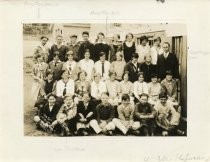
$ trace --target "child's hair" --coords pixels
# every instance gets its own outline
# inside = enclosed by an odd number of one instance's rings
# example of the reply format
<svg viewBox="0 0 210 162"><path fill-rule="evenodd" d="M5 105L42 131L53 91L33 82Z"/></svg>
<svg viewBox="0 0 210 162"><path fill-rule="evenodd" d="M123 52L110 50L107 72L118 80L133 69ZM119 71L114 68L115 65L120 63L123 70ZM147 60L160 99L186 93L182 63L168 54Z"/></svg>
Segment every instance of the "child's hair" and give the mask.
<svg viewBox="0 0 210 162"><path fill-rule="evenodd" d="M57 96L51 93L47 96L47 99L49 99L52 95L56 100Z"/></svg>
<svg viewBox="0 0 210 162"><path fill-rule="evenodd" d="M117 53L116 51L116 55L119 55L122 59L123 57L123 56L122 52L118 51Z"/></svg>
<svg viewBox="0 0 210 162"><path fill-rule="evenodd" d="M99 35L103 35L101 36L105 37L104 33L100 32L99 32L97 36L97 39L99 39Z"/></svg>
<svg viewBox="0 0 210 162"><path fill-rule="evenodd" d="M71 37L69 38L74 38L72 37L77 38L77 35L74 34L69 36Z"/></svg>
<svg viewBox="0 0 210 162"><path fill-rule="evenodd" d="M170 43L169 42L165 42L162 44L167 44L170 48Z"/></svg>
<svg viewBox="0 0 210 162"><path fill-rule="evenodd" d="M151 75L151 78L157 78L157 74L155 73L151 73L150 77Z"/></svg>
<svg viewBox="0 0 210 162"><path fill-rule="evenodd" d="M89 95L87 96L91 97L90 93L86 91L84 93L83 91L82 97L85 95Z"/></svg>
<svg viewBox="0 0 210 162"><path fill-rule="evenodd" d="M171 75L172 77L172 71L171 70L167 70L166 73L166 75Z"/></svg>
<svg viewBox="0 0 210 162"><path fill-rule="evenodd" d="M110 78L113 74L114 75L116 76L116 72L110 70L109 72L109 76Z"/></svg>
<svg viewBox="0 0 210 162"><path fill-rule="evenodd" d="M109 93L105 92L103 92L102 91L101 96L104 95L108 96L109 98Z"/></svg>
<svg viewBox="0 0 210 162"><path fill-rule="evenodd" d="M85 70L81 70L78 74L78 79L80 79L80 74L84 73L85 75L86 76L87 76L87 72Z"/></svg>
<svg viewBox="0 0 210 162"><path fill-rule="evenodd" d="M127 33L125 38L127 39L129 35L131 35L133 39L134 37L132 33Z"/></svg>
<svg viewBox="0 0 210 162"><path fill-rule="evenodd" d="M46 77L51 74L52 76L54 74L52 70L48 70L46 73Z"/></svg>
<svg viewBox="0 0 210 162"><path fill-rule="evenodd" d="M64 100L69 97L72 97L70 98L74 99L74 95L72 94L67 94L64 96Z"/></svg>
<svg viewBox="0 0 210 162"><path fill-rule="evenodd" d="M57 34L56 39L59 37L63 38L63 36L62 35L58 35Z"/></svg>
<svg viewBox="0 0 210 162"><path fill-rule="evenodd" d="M126 101L129 100L130 102L130 98L128 94L123 94L122 97L122 101Z"/></svg>
<svg viewBox="0 0 210 162"><path fill-rule="evenodd" d="M114 34L116 35L119 40L120 38L120 34ZM113 35L113 37L114 37L114 36Z"/></svg>
<svg viewBox="0 0 210 162"><path fill-rule="evenodd" d="M138 59L139 57L138 53L133 53L132 56L132 58L134 58Z"/></svg>
<svg viewBox="0 0 210 162"><path fill-rule="evenodd" d="M101 57L105 55L105 52L100 52L99 55L99 57Z"/></svg>
<svg viewBox="0 0 210 162"><path fill-rule="evenodd" d="M168 98L166 93L162 91L159 95L159 99L164 98L168 99L166 98Z"/></svg>
<svg viewBox="0 0 210 162"><path fill-rule="evenodd" d="M143 76L144 79L144 73L143 72L139 72L137 75L138 79L140 76Z"/></svg>
<svg viewBox="0 0 210 162"><path fill-rule="evenodd" d="M151 59L151 54L147 54L144 56L144 60L146 60L147 57L150 57Z"/></svg>
<svg viewBox="0 0 210 162"><path fill-rule="evenodd" d="M41 40L45 38L46 38L48 42L49 38L45 36L41 36L40 40L41 38Z"/></svg>
<svg viewBox="0 0 210 162"><path fill-rule="evenodd" d="M144 93L142 93L138 96L141 98L142 96L146 96L148 100L149 97L148 94Z"/></svg>
<svg viewBox="0 0 210 162"><path fill-rule="evenodd" d="M128 80L129 78L129 71L125 71L122 76L123 80L124 78L125 77L123 76L128 75Z"/></svg>
<svg viewBox="0 0 210 162"><path fill-rule="evenodd" d="M43 57L43 56L39 54L35 56L35 58L36 60L41 57L42 59Z"/></svg>
<svg viewBox="0 0 210 162"><path fill-rule="evenodd" d="M90 52L90 49L86 48L84 51L86 52L83 53Z"/></svg>
<svg viewBox="0 0 210 162"><path fill-rule="evenodd" d="M161 43L161 39L162 38L158 37L154 39L154 42L157 42L159 40Z"/></svg>
<svg viewBox="0 0 210 162"><path fill-rule="evenodd" d="M88 35L89 37L89 32L87 31L85 31L81 34L84 35Z"/></svg>
<svg viewBox="0 0 210 162"><path fill-rule="evenodd" d="M68 70L61 70L60 75L61 73L61 77L62 76L64 72L68 72L69 76L70 75Z"/></svg>
<svg viewBox="0 0 210 162"><path fill-rule="evenodd" d="M100 76L101 78L101 74L99 73L95 73L94 76L94 80L95 78L95 77Z"/></svg>
<svg viewBox="0 0 210 162"><path fill-rule="evenodd" d="M140 45L145 39L148 43L148 38L144 35L140 37Z"/></svg>
<svg viewBox="0 0 210 162"><path fill-rule="evenodd" d="M68 50L66 54L67 56L70 55L74 55L74 51L70 50L69 51Z"/></svg>

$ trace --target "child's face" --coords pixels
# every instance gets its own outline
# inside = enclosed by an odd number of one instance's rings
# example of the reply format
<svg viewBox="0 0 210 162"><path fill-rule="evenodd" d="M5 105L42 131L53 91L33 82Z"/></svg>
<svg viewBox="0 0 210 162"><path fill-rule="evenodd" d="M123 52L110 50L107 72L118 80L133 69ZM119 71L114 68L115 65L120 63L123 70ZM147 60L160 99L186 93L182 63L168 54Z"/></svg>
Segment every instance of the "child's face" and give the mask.
<svg viewBox="0 0 210 162"><path fill-rule="evenodd" d="M108 96L104 94L102 94L101 98L102 104L107 104L108 102Z"/></svg>
<svg viewBox="0 0 210 162"><path fill-rule="evenodd" d="M124 81L128 81L128 74L125 74L124 77Z"/></svg>
<svg viewBox="0 0 210 162"><path fill-rule="evenodd" d="M110 76L110 80L114 81L115 79L115 74L113 74Z"/></svg>
<svg viewBox="0 0 210 162"><path fill-rule="evenodd" d="M130 100L128 99L126 100L122 100L122 104L125 106L128 106L130 104Z"/></svg>
<svg viewBox="0 0 210 162"><path fill-rule="evenodd" d="M38 64L39 63L43 62L43 57L38 57L37 60Z"/></svg>
<svg viewBox="0 0 210 162"><path fill-rule="evenodd" d="M98 38L99 40L103 40L104 38L104 36L100 34L99 33Z"/></svg>
<svg viewBox="0 0 210 162"><path fill-rule="evenodd" d="M48 99L49 105L53 105L54 104L56 100L54 96L50 96Z"/></svg>
<svg viewBox="0 0 210 162"><path fill-rule="evenodd" d="M172 79L172 75L166 75L166 80L171 81Z"/></svg>
<svg viewBox="0 0 210 162"><path fill-rule="evenodd" d="M45 38L44 38L41 40L41 44L44 46L47 42L48 40Z"/></svg>
<svg viewBox="0 0 210 162"><path fill-rule="evenodd" d="M149 63L151 62L151 56L146 56L145 61Z"/></svg>
<svg viewBox="0 0 210 162"><path fill-rule="evenodd" d="M146 46L147 42L147 40L143 40L141 44L144 46Z"/></svg>
<svg viewBox="0 0 210 162"><path fill-rule="evenodd" d="M90 96L88 94L84 94L83 99L84 102L86 103L90 101Z"/></svg>
<svg viewBox="0 0 210 162"><path fill-rule="evenodd" d="M77 38L75 37L71 37L70 39L71 43L76 43Z"/></svg>
<svg viewBox="0 0 210 162"><path fill-rule="evenodd" d="M68 75L68 71L64 71L66 72L63 72L62 77L63 79L66 78L64 79L68 78L69 74Z"/></svg>
<svg viewBox="0 0 210 162"><path fill-rule="evenodd" d="M157 81L157 77L153 77L152 79L151 77L151 81L154 83L158 82Z"/></svg>
<svg viewBox="0 0 210 162"><path fill-rule="evenodd" d="M140 75L138 79L141 83L142 81L143 83L144 79L143 75Z"/></svg>
<svg viewBox="0 0 210 162"><path fill-rule="evenodd" d="M147 103L148 99L146 96L141 96L140 101L142 105L143 103L143 105Z"/></svg>
<svg viewBox="0 0 210 162"><path fill-rule="evenodd" d="M72 97L66 97L64 101L65 104L69 106L73 103L73 101Z"/></svg>
<svg viewBox="0 0 210 162"><path fill-rule="evenodd" d="M119 55L121 54L116 54L116 59L117 61L121 61L122 59L123 58Z"/></svg>
<svg viewBox="0 0 210 162"><path fill-rule="evenodd" d="M80 75L80 80L85 80L86 75L85 74L83 71Z"/></svg>
<svg viewBox="0 0 210 162"><path fill-rule="evenodd" d="M55 61L58 61L59 59L58 55L55 55L54 58Z"/></svg>
<svg viewBox="0 0 210 162"><path fill-rule="evenodd" d="M139 58L132 58L132 61L133 63L137 63L138 59Z"/></svg>
<svg viewBox="0 0 210 162"><path fill-rule="evenodd" d="M62 37L57 37L56 40L57 44L62 44L62 39L63 41Z"/></svg>
<svg viewBox="0 0 210 162"><path fill-rule="evenodd" d="M84 54L85 58L85 59L89 59L90 57L90 52L85 52L85 56Z"/></svg>
<svg viewBox="0 0 210 162"><path fill-rule="evenodd" d="M73 60L73 52L69 54L68 55L68 60Z"/></svg>
<svg viewBox="0 0 210 162"><path fill-rule="evenodd" d="M84 41L88 41L89 36L87 34L83 34L82 36Z"/></svg>
<svg viewBox="0 0 210 162"><path fill-rule="evenodd" d="M118 35L116 33L113 37L114 40L117 41L119 40Z"/></svg>
<svg viewBox="0 0 210 162"><path fill-rule="evenodd" d="M100 81L101 77L99 74L97 75L96 75L94 79L96 80L94 81L98 83Z"/></svg>
<svg viewBox="0 0 210 162"><path fill-rule="evenodd" d="M48 74L47 78L50 79L54 78L53 77L53 74L51 73L49 74Z"/></svg>
<svg viewBox="0 0 210 162"><path fill-rule="evenodd" d="M100 61L103 62L105 61L105 55L104 55L100 57Z"/></svg>
<svg viewBox="0 0 210 162"><path fill-rule="evenodd" d="M166 104L167 98L161 98L159 99L161 104L164 105Z"/></svg>
<svg viewBox="0 0 210 162"><path fill-rule="evenodd" d="M127 41L132 41L133 38L131 34L128 34L127 37Z"/></svg>

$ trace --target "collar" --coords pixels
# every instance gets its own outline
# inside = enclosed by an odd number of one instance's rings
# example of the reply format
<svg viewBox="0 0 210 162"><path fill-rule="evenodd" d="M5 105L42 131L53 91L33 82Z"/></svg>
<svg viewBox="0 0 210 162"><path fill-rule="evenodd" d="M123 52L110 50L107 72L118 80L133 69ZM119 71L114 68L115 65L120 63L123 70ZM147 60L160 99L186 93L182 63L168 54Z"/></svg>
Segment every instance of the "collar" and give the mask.
<svg viewBox="0 0 210 162"><path fill-rule="evenodd" d="M65 104L64 104L66 109L69 110L67 109L72 109L74 107L74 103L72 102L73 103L69 106L68 106Z"/></svg>

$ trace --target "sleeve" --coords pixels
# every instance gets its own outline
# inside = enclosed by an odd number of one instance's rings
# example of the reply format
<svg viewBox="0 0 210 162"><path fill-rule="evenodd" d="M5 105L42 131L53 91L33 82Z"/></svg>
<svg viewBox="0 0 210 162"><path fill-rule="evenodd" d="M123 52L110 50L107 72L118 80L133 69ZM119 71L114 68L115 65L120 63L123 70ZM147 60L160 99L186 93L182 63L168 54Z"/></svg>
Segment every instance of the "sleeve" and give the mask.
<svg viewBox="0 0 210 162"><path fill-rule="evenodd" d="M151 106L153 105L149 104L151 112L150 115L153 115L154 119L156 116L156 110Z"/></svg>
<svg viewBox="0 0 210 162"><path fill-rule="evenodd" d="M125 118L122 112L121 106L120 104L117 108L118 114L118 118L121 120L125 121Z"/></svg>
<svg viewBox="0 0 210 162"><path fill-rule="evenodd" d="M138 104L136 104L135 107L134 114L134 118L138 120L140 120L140 114L138 110Z"/></svg>
<svg viewBox="0 0 210 162"><path fill-rule="evenodd" d="M56 96L58 97L62 97L62 95L63 95L61 91L62 91L61 88L61 87L59 80L56 84Z"/></svg>
<svg viewBox="0 0 210 162"><path fill-rule="evenodd" d="M179 123L180 118L180 114L177 112L176 111L172 105L170 105L170 111L172 116L170 122L171 125L178 125Z"/></svg>
<svg viewBox="0 0 210 162"><path fill-rule="evenodd" d="M148 94L148 84L146 83L144 83L144 93Z"/></svg>
<svg viewBox="0 0 210 162"><path fill-rule="evenodd" d="M55 96L56 92L56 87L57 81L55 81L53 85L52 91L52 95L53 93Z"/></svg>
<svg viewBox="0 0 210 162"><path fill-rule="evenodd" d="M100 112L99 111L100 105L97 105L96 110L96 119L99 124L100 122Z"/></svg>
<svg viewBox="0 0 210 162"><path fill-rule="evenodd" d="M134 92L134 96L138 99L139 99L138 90L138 86L137 82L134 82L133 86Z"/></svg>
<svg viewBox="0 0 210 162"><path fill-rule="evenodd" d="M111 122L112 120L115 116L115 111L114 107L110 105L110 109L111 113L110 114L110 118L107 119L107 123Z"/></svg>
<svg viewBox="0 0 210 162"><path fill-rule="evenodd" d="M64 105L63 104L57 114L56 119L58 119L58 116L63 113L64 109Z"/></svg>
<svg viewBox="0 0 210 162"><path fill-rule="evenodd" d="M178 82L174 81L174 85L173 90L172 98L177 99L177 83Z"/></svg>
<svg viewBox="0 0 210 162"><path fill-rule="evenodd" d="M134 117L134 111L135 109L133 105L131 105L131 112L130 117L130 121L133 121Z"/></svg>

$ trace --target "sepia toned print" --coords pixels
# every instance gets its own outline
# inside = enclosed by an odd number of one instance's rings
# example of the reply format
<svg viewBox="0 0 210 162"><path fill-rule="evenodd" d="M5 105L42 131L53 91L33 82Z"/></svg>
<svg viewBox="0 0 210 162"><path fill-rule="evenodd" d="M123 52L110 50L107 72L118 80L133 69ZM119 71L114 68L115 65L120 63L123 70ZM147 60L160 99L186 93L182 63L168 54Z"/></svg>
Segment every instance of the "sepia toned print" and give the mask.
<svg viewBox="0 0 210 162"><path fill-rule="evenodd" d="M152 136L187 136L187 40L187 34L182 32L186 30L186 25L180 24L124 24L117 23L103 24L67 23L61 24L34 23L30 24L23 24L23 42L24 76L24 136L123 136L133 136L137 137Z"/></svg>

